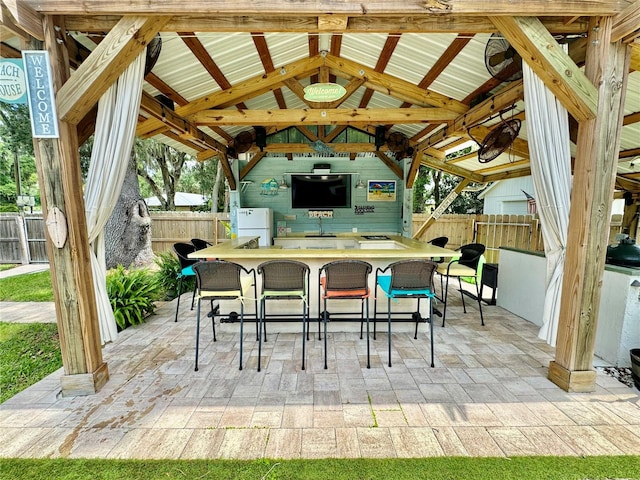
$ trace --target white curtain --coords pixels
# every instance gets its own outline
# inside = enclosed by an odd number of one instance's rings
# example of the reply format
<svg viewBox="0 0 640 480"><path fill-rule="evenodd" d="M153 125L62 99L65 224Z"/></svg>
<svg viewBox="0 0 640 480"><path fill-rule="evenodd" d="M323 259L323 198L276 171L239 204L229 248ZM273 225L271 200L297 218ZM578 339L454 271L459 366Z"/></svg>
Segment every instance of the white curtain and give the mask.
<svg viewBox="0 0 640 480"><path fill-rule="evenodd" d="M523 76L527 134L535 199L540 220L547 263L545 300L543 314L543 323L538 336L555 346L557 333L564 266L565 262L571 188L570 149L568 115L566 110L527 64L523 63Z"/></svg>
<svg viewBox="0 0 640 480"><path fill-rule="evenodd" d="M104 94L99 101L93 147L88 175L85 187L85 205L92 266L102 344L114 341L117 337L117 329L114 315L107 295L106 278L105 247L103 229L118 199L124 179L135 136L135 129L140 106L146 52L143 51Z"/></svg>

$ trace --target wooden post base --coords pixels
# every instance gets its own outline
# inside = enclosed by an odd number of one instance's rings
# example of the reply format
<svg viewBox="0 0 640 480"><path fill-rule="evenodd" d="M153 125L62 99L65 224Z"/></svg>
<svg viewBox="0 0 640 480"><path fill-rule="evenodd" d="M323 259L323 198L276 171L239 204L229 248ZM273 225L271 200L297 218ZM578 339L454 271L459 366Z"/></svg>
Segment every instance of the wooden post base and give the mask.
<svg viewBox="0 0 640 480"><path fill-rule="evenodd" d="M596 373L594 370L578 371L571 371L560 365L554 361L551 361L549 367L548 379L567 392L580 393L595 392L596 382Z"/></svg>
<svg viewBox="0 0 640 480"><path fill-rule="evenodd" d="M61 378L61 392L63 397L76 396L82 396L91 395L97 393L101 388L109 379L109 375L107 363L103 363L100 367L92 373L68 375L63 375Z"/></svg>

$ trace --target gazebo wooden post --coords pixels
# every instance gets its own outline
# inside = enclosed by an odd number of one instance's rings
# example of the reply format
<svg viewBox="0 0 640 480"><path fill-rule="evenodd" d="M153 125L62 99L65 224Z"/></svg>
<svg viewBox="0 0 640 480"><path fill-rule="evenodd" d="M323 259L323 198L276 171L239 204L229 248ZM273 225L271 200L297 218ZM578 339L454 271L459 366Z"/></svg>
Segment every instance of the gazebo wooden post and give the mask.
<svg viewBox="0 0 640 480"><path fill-rule="evenodd" d="M579 121L579 128L571 200L567 252L563 281L555 360L550 363L548 378L565 390L571 392L594 392L596 375L592 364L603 274L618 154L629 59L627 47L619 42L610 44L612 17L591 18L586 57L585 74L598 90L597 116L593 119Z"/></svg>
<svg viewBox="0 0 640 480"><path fill-rule="evenodd" d="M85 215L76 126L63 121L59 123L59 139L34 139L34 145L44 217L47 224L55 220L66 224L68 232L66 240L62 247L55 246L47 229L45 229L62 357L65 372L61 379L62 394L66 396L91 394L97 392L109 378L108 368L102 357L97 308L90 259L88 235ZM59 89L69 77L69 65L61 45L57 43L53 17L46 16L44 20L45 46L49 53L52 66L52 75L55 92ZM53 208L59 209L65 218L53 215Z"/></svg>

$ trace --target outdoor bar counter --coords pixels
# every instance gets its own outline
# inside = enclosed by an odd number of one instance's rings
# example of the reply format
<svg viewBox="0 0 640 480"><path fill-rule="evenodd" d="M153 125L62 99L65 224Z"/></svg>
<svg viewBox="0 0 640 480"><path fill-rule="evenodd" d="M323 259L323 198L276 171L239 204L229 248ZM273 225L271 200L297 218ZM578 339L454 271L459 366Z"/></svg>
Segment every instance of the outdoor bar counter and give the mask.
<svg viewBox="0 0 640 480"><path fill-rule="evenodd" d="M341 259L357 259L369 262L373 268L368 282L372 292L376 292L375 279L376 269L385 267L391 263L400 260L422 258L427 259L456 257L459 252L397 235L385 233L346 233L333 235L290 234L286 237L275 237L273 246L259 247L257 237L239 237L189 254L190 258L207 259L220 259L236 262L248 269L256 268L261 263L269 260L282 259L291 259L306 263L310 268L309 307L311 320L318 318L318 271L321 266L331 261ZM416 300L401 300L393 305L393 310L401 311L415 307ZM300 311L299 303L295 301L272 302L282 304L288 313ZM342 304L353 304L345 309L359 312L359 301L341 300L339 310L345 310ZM387 312L387 303L386 298L378 296L378 314ZM428 316L428 303L422 300L420 309L423 316ZM253 312L253 302L245 302L246 313ZM257 275L258 293L260 290L260 276ZM370 309L373 316L373 300L370 300ZM377 321L382 321L380 314Z"/></svg>

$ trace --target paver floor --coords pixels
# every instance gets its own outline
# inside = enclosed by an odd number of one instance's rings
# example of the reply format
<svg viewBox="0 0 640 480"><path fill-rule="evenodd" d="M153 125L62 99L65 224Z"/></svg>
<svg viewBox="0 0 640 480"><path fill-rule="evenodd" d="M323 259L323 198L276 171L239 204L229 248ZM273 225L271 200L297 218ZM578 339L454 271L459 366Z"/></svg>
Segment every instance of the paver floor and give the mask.
<svg viewBox="0 0 640 480"><path fill-rule="evenodd" d="M289 326L270 325L268 342L263 345L262 372L257 372L257 344L252 324L245 329L243 371L238 371L238 324L217 325L218 341L213 343L209 319L202 325L200 369L194 372L195 311L190 311L189 301L183 301L178 323L174 323L175 302L163 304L147 323L127 330L103 350L111 378L98 394L82 397L61 397L59 371L0 405L0 457L186 458L225 458L424 457L450 455L476 456L640 454L640 392L599 372L595 393L569 394L546 379L549 361L553 359L553 348L537 338L536 326L495 306L484 306L486 327L481 327L477 309L471 306L466 315L454 298L447 312L447 326L443 328L435 317L435 369L429 366L428 325L421 325L418 339L414 341L412 324L393 333L393 366L388 368L386 323L379 324L377 339L371 341L371 369L366 369L366 342L360 339L356 322L352 331L338 332L338 325L329 325L328 369L323 369L323 342L313 337L307 343L307 370L300 370L302 336Z"/></svg>

